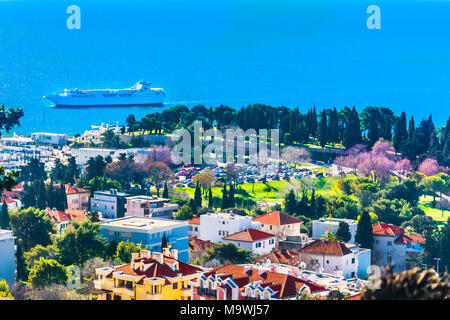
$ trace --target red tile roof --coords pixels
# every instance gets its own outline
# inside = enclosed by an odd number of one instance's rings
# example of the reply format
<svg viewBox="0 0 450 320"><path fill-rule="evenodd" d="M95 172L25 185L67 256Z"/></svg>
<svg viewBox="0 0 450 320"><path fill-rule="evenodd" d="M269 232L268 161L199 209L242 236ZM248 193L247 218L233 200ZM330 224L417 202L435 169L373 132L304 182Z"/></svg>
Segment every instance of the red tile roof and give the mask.
<svg viewBox="0 0 450 320"><path fill-rule="evenodd" d="M191 224L195 224L200 225L200 217L196 216L198 217L194 217L190 219L187 219L186 221Z"/></svg>
<svg viewBox="0 0 450 320"><path fill-rule="evenodd" d="M259 222L263 224L280 225L284 225L298 223L302 223L302 221L294 217L288 215L280 211L273 211L271 212L270 212L254 218L253 221L255 221Z"/></svg>
<svg viewBox="0 0 450 320"><path fill-rule="evenodd" d="M67 214L64 212L54 209L47 208L46 211L51 220L55 222L63 222L70 221L71 219L71 217Z"/></svg>
<svg viewBox="0 0 450 320"><path fill-rule="evenodd" d="M394 242L397 243L406 244L410 242L416 242L421 243L419 242L424 242L425 240L424 238L420 236L412 235L400 234L395 240Z"/></svg>
<svg viewBox="0 0 450 320"><path fill-rule="evenodd" d="M403 228L388 224L380 223L376 223L378 224L373 225L373 233L374 235L385 236L389 236L394 237L400 234L404 234L405 232Z"/></svg>
<svg viewBox="0 0 450 320"><path fill-rule="evenodd" d="M205 249L212 247L213 245L213 243L209 240L203 240L197 238L197 237L193 237L189 239L189 251L192 252L203 252L207 250Z"/></svg>
<svg viewBox="0 0 450 320"><path fill-rule="evenodd" d="M272 252L268 254L260 256L254 260L257 260L255 261L264 262L267 258L270 262L275 263L286 264L291 265L295 265L299 263L300 262L299 257L299 253L284 249L280 249L282 250L275 250Z"/></svg>
<svg viewBox="0 0 450 320"><path fill-rule="evenodd" d="M239 232L223 237L224 240L232 240L237 241L252 242L270 238L275 237L275 235L258 230L254 229L246 229Z"/></svg>
<svg viewBox="0 0 450 320"><path fill-rule="evenodd" d="M279 291L274 295L279 298L293 297L297 294L297 290L305 286L309 287L311 292L323 291L325 288L288 274L284 274L270 271L260 270L253 268L248 268L244 266L236 265L227 265L212 270L204 275L207 277L218 275L223 279L231 277L236 284L241 288L249 284L256 282L263 287L269 287L275 291Z"/></svg>
<svg viewBox="0 0 450 320"><path fill-rule="evenodd" d="M361 300L361 294L354 294L356 295L349 296L343 299L346 300Z"/></svg>
<svg viewBox="0 0 450 320"><path fill-rule="evenodd" d="M311 243L306 245L302 248L298 250L301 253L309 253L318 254L331 255L342 256L353 253L352 251L346 247L344 243L336 241L319 240L315 240L315 241Z"/></svg>
<svg viewBox="0 0 450 320"><path fill-rule="evenodd" d="M90 192L90 190L74 186L68 184L66 185L65 186L66 194L86 193Z"/></svg>
<svg viewBox="0 0 450 320"><path fill-rule="evenodd" d="M163 256L163 263L161 263L156 260L152 258L138 258L133 261L137 262L141 262L145 265L152 264L144 272L139 269L132 270L132 263L131 263L115 268L114 272L122 272L128 275L137 276L141 276L144 278L158 277L160 278L171 277L175 277L180 274L183 276L197 273L203 271L201 268L188 264L167 256ZM168 264L178 261L178 268L175 272Z"/></svg>
<svg viewBox="0 0 450 320"><path fill-rule="evenodd" d="M71 210L67 209L65 210L66 214L70 216L71 220L74 220L80 222L84 222L86 219L85 211L83 210Z"/></svg>

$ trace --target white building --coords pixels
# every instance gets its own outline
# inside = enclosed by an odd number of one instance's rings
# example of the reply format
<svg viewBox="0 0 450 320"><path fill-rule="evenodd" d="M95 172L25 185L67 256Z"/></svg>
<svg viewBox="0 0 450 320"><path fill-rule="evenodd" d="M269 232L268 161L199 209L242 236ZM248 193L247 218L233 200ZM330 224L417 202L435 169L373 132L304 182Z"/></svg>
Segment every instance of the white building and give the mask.
<svg viewBox="0 0 450 320"><path fill-rule="evenodd" d="M374 241L372 253L372 263L376 265L383 266L390 264L392 267L394 272L400 272L407 269L407 264L406 257L420 253L424 250L419 244L425 241L424 237L405 234L405 230L403 228L381 223L378 223L373 226L373 231Z"/></svg>
<svg viewBox="0 0 450 320"><path fill-rule="evenodd" d="M39 132L35 133L32 133L31 136L32 139L39 144L45 144L58 146L62 146L67 144L68 142L68 136L65 134L50 133L44 132Z"/></svg>
<svg viewBox="0 0 450 320"><path fill-rule="evenodd" d="M307 237L307 235L301 233L301 227L303 222L296 218L279 211L273 211L254 218L253 217L253 221L261 223L261 227L260 230L273 234L277 236L277 242L280 240L285 240L287 236L302 236Z"/></svg>
<svg viewBox="0 0 450 320"><path fill-rule="evenodd" d="M190 238L197 237L195 238L200 238L200 217L196 217L186 220L189 224L189 236Z"/></svg>
<svg viewBox="0 0 450 320"><path fill-rule="evenodd" d="M275 247L275 242L276 236L272 234L258 230L254 229L247 229L224 237L223 240L225 242L230 242L235 244L239 248L246 249L252 251L252 255L257 255L270 253Z"/></svg>
<svg viewBox="0 0 450 320"><path fill-rule="evenodd" d="M13 232L9 230L4 230L0 229L0 280L5 280L10 287L14 284L15 280L16 267L15 260L15 246L14 241Z"/></svg>
<svg viewBox="0 0 450 320"><path fill-rule="evenodd" d="M351 236L349 243L354 243L357 226L354 220L349 219L325 218L321 218L323 219L316 220L312 222L312 237L317 239L324 238L328 229L333 233L337 232L340 222L344 222L349 225L349 229Z"/></svg>
<svg viewBox="0 0 450 320"><path fill-rule="evenodd" d="M165 198L160 198L156 196L149 196L141 195L139 196L127 197L125 206L126 210L126 216L143 217L173 218L174 212L178 210L178 205L169 203L169 199Z"/></svg>
<svg viewBox="0 0 450 320"><path fill-rule="evenodd" d="M110 190L95 191L91 199L90 206L90 211L98 211L104 218L113 219L120 218L125 216L125 210L126 198L130 195L122 192L118 192L115 188Z"/></svg>
<svg viewBox="0 0 450 320"><path fill-rule="evenodd" d="M344 243L336 241L316 240L298 250L300 255L298 259L306 264L306 269L321 273L322 272L342 276L346 279L355 277L358 272L358 252L350 250Z"/></svg>
<svg viewBox="0 0 450 320"><path fill-rule="evenodd" d="M233 214L232 212L228 213L216 212L218 213L209 213L200 215L200 233L199 238L202 240L208 240L214 243L221 242L223 237L236 233L245 229L254 229L259 228L261 224L257 222L253 222L251 217L247 216L242 216Z"/></svg>

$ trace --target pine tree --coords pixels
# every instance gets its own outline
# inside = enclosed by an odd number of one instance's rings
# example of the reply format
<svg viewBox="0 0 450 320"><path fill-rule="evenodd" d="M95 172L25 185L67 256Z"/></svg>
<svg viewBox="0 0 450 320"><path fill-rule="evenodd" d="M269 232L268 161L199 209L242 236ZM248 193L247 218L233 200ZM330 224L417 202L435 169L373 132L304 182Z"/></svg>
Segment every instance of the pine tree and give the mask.
<svg viewBox="0 0 450 320"><path fill-rule="evenodd" d="M194 196L194 200L197 207L200 208L202 207L202 197L199 182L198 180L197 183Z"/></svg>
<svg viewBox="0 0 450 320"><path fill-rule="evenodd" d="M9 214L7 205L4 199L3 201L1 210L0 223L0 229L1 229L5 230L10 229Z"/></svg>
<svg viewBox="0 0 450 320"><path fill-rule="evenodd" d="M371 219L370 215L366 212L363 212L358 222L355 238L355 241L360 244L362 248L372 249L374 240L373 237L373 232Z"/></svg>

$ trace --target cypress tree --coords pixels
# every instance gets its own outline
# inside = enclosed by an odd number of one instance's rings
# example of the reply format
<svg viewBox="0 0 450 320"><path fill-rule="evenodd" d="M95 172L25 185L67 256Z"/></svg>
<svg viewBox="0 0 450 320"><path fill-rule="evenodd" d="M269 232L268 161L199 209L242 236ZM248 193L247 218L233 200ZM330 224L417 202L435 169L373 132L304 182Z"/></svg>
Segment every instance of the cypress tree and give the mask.
<svg viewBox="0 0 450 320"><path fill-rule="evenodd" d="M228 207L228 199L227 190L227 186L228 185L224 184L223 191L222 190L223 195L222 196L222 200L221 209L224 210L222 209L227 209Z"/></svg>
<svg viewBox="0 0 450 320"><path fill-rule="evenodd" d="M347 242L349 242L351 239L351 234L349 229L349 225L344 221L341 221L336 232L336 235L340 241Z"/></svg>
<svg viewBox="0 0 450 320"><path fill-rule="evenodd" d="M356 242L361 245L362 248L366 248L371 249L373 248L373 232L371 218L368 212L363 212L359 219L356 232L355 239Z"/></svg>
<svg viewBox="0 0 450 320"><path fill-rule="evenodd" d="M168 247L168 243L167 239L165 235L165 233L164 233L162 238L161 245L161 252L163 252L163 249Z"/></svg>
<svg viewBox="0 0 450 320"><path fill-rule="evenodd" d="M285 198L285 202L284 205L286 213L292 215L296 213L296 209L297 205L295 195L293 190L292 189L286 194Z"/></svg>
<svg viewBox="0 0 450 320"><path fill-rule="evenodd" d="M212 190L213 189L209 188L208 201L208 207L209 209L213 209L213 199Z"/></svg>
<svg viewBox="0 0 450 320"><path fill-rule="evenodd" d="M193 215L196 215L198 212L196 203L194 199L190 199L189 204L189 206Z"/></svg>
<svg viewBox="0 0 450 320"><path fill-rule="evenodd" d="M46 209L47 203L46 191L45 184L43 180L40 180L38 184L37 197L37 207L42 210Z"/></svg>
<svg viewBox="0 0 450 320"><path fill-rule="evenodd" d="M1 210L0 223L0 229L1 229L5 230L10 229L9 214L7 205L4 199L3 201Z"/></svg>
<svg viewBox="0 0 450 320"><path fill-rule="evenodd" d="M230 184L230 188L228 200L228 205L230 208L234 208L235 206L234 192L234 188L233 184Z"/></svg>
<svg viewBox="0 0 450 320"><path fill-rule="evenodd" d="M323 148L324 147L328 141L328 134L327 117L325 111L322 111L321 119L320 124L320 130L319 134L320 144Z"/></svg>
<svg viewBox="0 0 450 320"><path fill-rule="evenodd" d="M165 199L169 198L169 195L167 183L166 181L164 185L163 198L167 198Z"/></svg>
<svg viewBox="0 0 450 320"><path fill-rule="evenodd" d="M201 208L202 206L202 197L200 188L199 183L199 181L197 181L197 183L194 196L194 200L197 207Z"/></svg>
<svg viewBox="0 0 450 320"><path fill-rule="evenodd" d="M24 208L33 207L37 206L36 205L36 199L35 192L32 186L25 184L24 187L24 193L21 200Z"/></svg>
<svg viewBox="0 0 450 320"><path fill-rule="evenodd" d="M368 134L368 138L372 146L377 142L380 136L379 135L378 125L377 121L373 115L370 119L369 123Z"/></svg>

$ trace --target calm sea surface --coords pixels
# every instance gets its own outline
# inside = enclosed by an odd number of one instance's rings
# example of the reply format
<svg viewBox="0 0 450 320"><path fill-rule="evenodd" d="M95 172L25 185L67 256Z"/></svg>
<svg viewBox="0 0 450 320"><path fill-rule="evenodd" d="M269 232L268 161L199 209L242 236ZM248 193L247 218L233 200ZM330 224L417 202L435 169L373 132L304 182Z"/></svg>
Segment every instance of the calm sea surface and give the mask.
<svg viewBox="0 0 450 320"><path fill-rule="evenodd" d="M432 113L437 124L443 124L449 115L450 91L450 1L324 1L272 1L234 0L196 1L152 0L102 1L98 0L44 1L37 0L11 1L0 0L0 103L13 107L23 107L25 114L21 127L14 131L24 134L39 131L81 133L93 124L124 122L125 117L133 112L138 118L161 108L148 107L56 108L41 96L69 88L125 88L143 78L168 91L164 108L180 104L215 106L222 104L239 107L258 102L277 106L300 107L303 111L315 104L318 109L356 105L359 110L369 105L390 107L397 112L403 111L420 119ZM66 8L73 3L81 7L81 30L69 30L66 26ZM367 7L375 3L381 7L381 30L370 30L366 27Z"/></svg>

